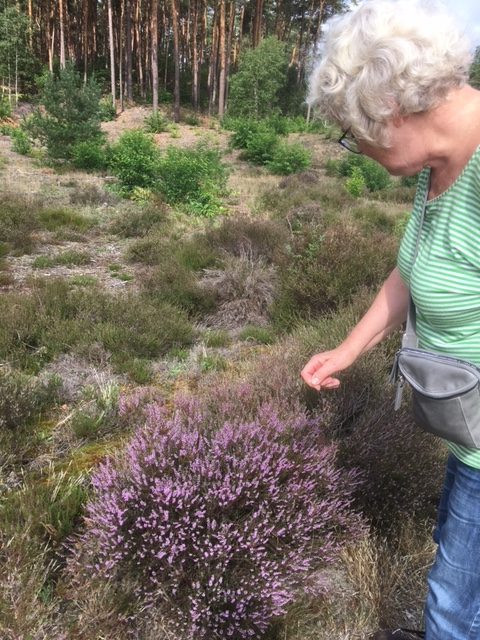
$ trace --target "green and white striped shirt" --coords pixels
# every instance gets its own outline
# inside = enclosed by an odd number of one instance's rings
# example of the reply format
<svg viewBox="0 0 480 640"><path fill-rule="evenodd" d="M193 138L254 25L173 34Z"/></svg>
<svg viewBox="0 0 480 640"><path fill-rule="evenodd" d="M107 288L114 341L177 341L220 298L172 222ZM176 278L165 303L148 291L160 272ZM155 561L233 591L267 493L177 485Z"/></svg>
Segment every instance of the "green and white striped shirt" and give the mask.
<svg viewBox="0 0 480 640"><path fill-rule="evenodd" d="M478 147L455 182L443 193L427 202L418 253L412 270L412 263L425 193L428 187L429 169L425 169L420 175L412 215L408 223L400 246L397 265L403 280L410 287L417 312L417 332L420 348L461 358L480 366L480 147ZM448 448L464 463L480 469L480 450L468 448L447 441Z"/></svg>

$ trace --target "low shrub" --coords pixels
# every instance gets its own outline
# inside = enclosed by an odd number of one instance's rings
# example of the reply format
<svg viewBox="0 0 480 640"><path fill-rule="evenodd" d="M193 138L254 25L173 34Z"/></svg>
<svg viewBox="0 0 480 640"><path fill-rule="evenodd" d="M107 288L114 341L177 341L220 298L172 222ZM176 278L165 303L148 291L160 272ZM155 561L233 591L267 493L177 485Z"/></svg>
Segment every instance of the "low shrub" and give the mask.
<svg viewBox="0 0 480 640"><path fill-rule="evenodd" d="M300 239L307 244L297 248L291 262L281 269L278 294L271 310L272 318L279 328L291 328L299 319L327 312L348 301L360 288L380 285L395 265L397 246L397 240L390 235L379 231L363 233L357 227L338 222L328 227L321 235L305 236Z"/></svg>
<svg viewBox="0 0 480 640"><path fill-rule="evenodd" d="M57 392L60 382L56 377L52 377L42 382L32 376L26 375L7 366L1 366L0 371L0 428L12 429L25 427L41 417L42 412L54 405L57 399Z"/></svg>
<svg viewBox="0 0 480 640"><path fill-rule="evenodd" d="M78 231L87 231L96 225L97 221L94 217L81 214L74 210L69 208L41 207L38 211L38 220L41 228L50 231L55 231L66 228Z"/></svg>
<svg viewBox="0 0 480 640"><path fill-rule="evenodd" d="M211 310L215 304L215 296L213 292L206 291L199 286L189 270L181 265L172 255L167 255L144 282L145 289L154 297L186 310L190 314L205 312Z"/></svg>
<svg viewBox="0 0 480 640"><path fill-rule="evenodd" d="M12 128L10 135L12 140L12 150L22 155L29 155L32 149L32 145L30 139L28 135L21 127Z"/></svg>
<svg viewBox="0 0 480 640"><path fill-rule="evenodd" d="M389 216L386 212L373 205L363 207L358 207L352 210L352 214L353 218L358 221L367 229L376 229L387 232L391 232L394 228L395 220L392 216Z"/></svg>
<svg viewBox="0 0 480 640"><path fill-rule="evenodd" d="M91 258L89 254L73 250L69 250L54 256L45 256L47 255L38 256L32 263L32 268L47 268L57 266L79 266L89 264L91 263Z"/></svg>
<svg viewBox="0 0 480 640"><path fill-rule="evenodd" d="M119 199L110 192L105 191L94 184L84 184L73 189L70 194L70 204L87 205L94 205L111 204Z"/></svg>
<svg viewBox="0 0 480 640"><path fill-rule="evenodd" d="M214 295L217 300L218 308L215 313L206 319L209 326L225 329L233 329L246 324L267 324L267 311L274 298L277 282L275 266L269 265L263 260L244 253L238 257L234 256L229 256L225 258L222 268L205 270L201 282L206 291Z"/></svg>
<svg viewBox="0 0 480 640"><path fill-rule="evenodd" d="M10 118L12 114L12 111L10 101L8 98L2 96L0 99L0 119L3 119Z"/></svg>
<svg viewBox="0 0 480 640"><path fill-rule="evenodd" d="M345 187L349 194L356 198L361 197L365 192L366 188L366 184L364 176L361 169L358 167L353 167L351 174L347 179L345 183Z"/></svg>
<svg viewBox="0 0 480 640"><path fill-rule="evenodd" d="M101 121L104 122L115 120L116 116L116 109L113 104L111 96L107 96L100 99L99 104L99 113Z"/></svg>
<svg viewBox="0 0 480 640"><path fill-rule="evenodd" d="M158 134L167 131L170 124L169 120L165 115L158 111L156 111L145 118L144 123L144 129L149 133Z"/></svg>
<svg viewBox="0 0 480 640"><path fill-rule="evenodd" d="M263 165L273 160L277 147L279 144L279 138L277 134L266 126L259 126L257 132L249 137L244 151L242 157L256 164Z"/></svg>
<svg viewBox="0 0 480 640"><path fill-rule="evenodd" d="M400 180L400 182L401 186L408 187L416 187L418 183L419 174L417 174L413 176L402 176Z"/></svg>
<svg viewBox="0 0 480 640"><path fill-rule="evenodd" d="M197 115L193 114L189 114L184 117L184 121L186 125L193 126L199 126L200 124L200 120Z"/></svg>
<svg viewBox="0 0 480 640"><path fill-rule="evenodd" d="M229 333L221 330L215 331L208 331L204 333L202 337L203 341L207 347L218 348L225 347L230 344L231 340Z"/></svg>
<svg viewBox="0 0 480 640"><path fill-rule="evenodd" d="M233 148L242 149L246 149L248 143L251 138L255 137L260 127L260 123L256 120L245 118L229 118L225 117L222 123L226 122L228 127L234 132L230 139L230 143Z"/></svg>
<svg viewBox="0 0 480 640"><path fill-rule="evenodd" d="M143 237L154 231L160 231L166 226L168 214L165 205L158 203L154 204L150 203L144 205L136 206L124 211L112 221L111 227L111 231L123 237Z"/></svg>
<svg viewBox="0 0 480 640"><path fill-rule="evenodd" d="M39 223L35 213L35 204L27 201L19 197L9 194L3 194L0 198L0 237L2 241L8 245L9 249L18 254L31 252L35 245L35 241L31 234L39 228Z"/></svg>
<svg viewBox="0 0 480 640"><path fill-rule="evenodd" d="M278 264L284 261L286 254L286 247L290 240L287 228L277 221L268 219L250 218L244 217L233 217L225 218L220 226L207 229L204 236L212 248L222 249L235 256L249 255L254 259L260 258L274 264Z"/></svg>
<svg viewBox="0 0 480 640"><path fill-rule="evenodd" d="M385 189L391 185L391 178L387 171L380 165L368 157L358 154L347 153L340 160L336 161L331 159L326 162L327 173L331 175L339 175L347 178L359 175L361 173L368 191L373 192Z"/></svg>
<svg viewBox="0 0 480 640"><path fill-rule="evenodd" d="M193 149L183 149L176 147L169 147L158 164L158 182L156 186L167 202L171 204L184 204L201 214L206 212L201 208L211 205L214 211L219 209L218 198L225 193L227 174L227 168L222 164L219 150L200 145Z"/></svg>
<svg viewBox="0 0 480 640"><path fill-rule="evenodd" d="M271 328L258 326L247 326L239 333L238 338L243 341L252 341L261 344L269 345L275 343L275 334Z"/></svg>
<svg viewBox="0 0 480 640"><path fill-rule="evenodd" d="M106 165L106 158L104 149L100 140L93 140L91 141L81 141L72 146L71 152L72 158L72 163L76 168L86 170L92 171L104 169Z"/></svg>
<svg viewBox="0 0 480 640"><path fill-rule="evenodd" d="M281 143L276 146L271 160L266 163L268 169L273 173L282 175L286 175L302 171L311 166L311 153L303 146L299 143Z"/></svg>
<svg viewBox="0 0 480 640"><path fill-rule="evenodd" d="M136 187L142 187L149 188L153 187L156 181L159 162L158 150L152 138L141 130L129 130L122 134L116 144L112 145L108 161L113 174L119 179L121 187L127 195Z"/></svg>
<svg viewBox="0 0 480 640"><path fill-rule="evenodd" d="M266 632L274 618L284 614L287 606L301 593L320 594L326 587L316 572L333 562L345 542L358 539L364 531L360 518L349 509L352 491L359 485L358 475L335 468L335 447L322 445L322 427L300 414L286 422L269 406L263 406L253 421L244 424L233 416L212 430L215 419L204 407L192 402L184 404L170 419L164 406L153 403L145 405L141 427L120 459L105 461L93 478L94 495L87 507L85 530L76 545L68 568L74 584L113 582L121 594L130 584L138 607L173 621L179 635L190 639L260 637ZM141 623L141 613L134 619L132 631Z"/></svg>
<svg viewBox="0 0 480 640"><path fill-rule="evenodd" d="M95 352L110 353L112 364L118 368L124 360L131 358L156 358L169 351L172 347L190 344L194 336L193 328L182 310L146 294L130 293L112 295L98 287L71 287L65 280L52 278L45 280L38 278L30 283L31 292L27 294L5 293L3 299L4 303L0 308L0 359L14 362L30 371L37 371L47 362L60 353L75 352L83 355L88 359L95 359Z"/></svg>

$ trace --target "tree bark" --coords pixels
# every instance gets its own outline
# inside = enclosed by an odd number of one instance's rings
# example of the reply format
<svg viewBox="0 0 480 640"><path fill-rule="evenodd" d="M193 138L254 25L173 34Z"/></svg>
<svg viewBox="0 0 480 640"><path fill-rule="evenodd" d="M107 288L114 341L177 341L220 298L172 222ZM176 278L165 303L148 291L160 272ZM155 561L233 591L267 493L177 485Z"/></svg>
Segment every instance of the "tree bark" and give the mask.
<svg viewBox="0 0 480 640"><path fill-rule="evenodd" d="M156 113L158 109L158 0L151 0L151 77L153 104L153 112Z"/></svg>
<svg viewBox="0 0 480 640"><path fill-rule="evenodd" d="M60 41L60 68L64 70L66 62L65 57L65 46L64 23L64 13L63 0L58 0L59 12Z"/></svg>
<svg viewBox="0 0 480 640"><path fill-rule="evenodd" d="M179 30L178 17L177 0L171 0L171 9L173 29L174 39L174 62L175 66L174 89L174 109L173 114L174 122L179 122L180 118L180 85L179 52Z"/></svg>
<svg viewBox="0 0 480 640"><path fill-rule="evenodd" d="M195 111L197 111L199 107L199 73L198 50L197 36L198 22L198 0L193 0L193 11L192 42L192 100Z"/></svg>
<svg viewBox="0 0 480 640"><path fill-rule="evenodd" d="M115 55L114 40L113 23L112 4L112 0L107 0L108 22L109 38L110 60L111 89L113 107L116 108L116 90L115 67Z"/></svg>
<svg viewBox="0 0 480 640"><path fill-rule="evenodd" d="M219 64L220 68L219 77L218 104L218 116L223 118L225 106L225 94L226 74L226 70L225 27L226 23L225 8L225 0L220 0L219 25Z"/></svg>
<svg viewBox="0 0 480 640"><path fill-rule="evenodd" d="M253 23L252 32L252 44L253 48L257 47L260 41L262 32L262 26L263 10L264 0L256 0L254 19Z"/></svg>
<svg viewBox="0 0 480 640"><path fill-rule="evenodd" d="M132 37L131 0L125 0L125 42L126 64L126 88L127 100L130 104L133 103L132 61Z"/></svg>

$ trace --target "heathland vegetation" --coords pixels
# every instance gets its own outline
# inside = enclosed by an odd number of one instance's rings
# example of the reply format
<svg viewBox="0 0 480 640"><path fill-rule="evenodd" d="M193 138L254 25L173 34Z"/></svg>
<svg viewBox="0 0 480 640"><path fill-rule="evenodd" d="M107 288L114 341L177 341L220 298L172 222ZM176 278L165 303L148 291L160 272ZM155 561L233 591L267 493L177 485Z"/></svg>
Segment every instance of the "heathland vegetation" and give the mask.
<svg viewBox="0 0 480 640"><path fill-rule="evenodd" d="M362 640L379 624L420 624L425 574L432 557L430 534L441 478L443 448L413 426L407 405L395 414L387 376L399 336L393 336L343 374L340 390L316 395L302 384L298 373L312 353L335 346L369 304L376 289L395 264L396 253L415 190L415 179L395 180L371 160L341 152L335 142L340 133L323 122L306 117L300 106L306 57L288 50L287 26L310 43L325 17L314 12L302 21L276 8L278 38L261 38L273 25L261 2L247 4L254 47L245 44L231 72L227 114L212 115L222 103L222 12L236 3L218 3L218 13L193 14L206 3L187 3L193 12L178 18L176 2L163 6L166 23L202 21L218 49L209 50L216 80L204 78L206 110L192 109L185 94L180 118L167 102L151 108L140 102L122 111L113 108L103 78L79 73L79 59L93 65L106 33L99 34L94 57L89 4L76 25L72 6L59 3L72 63L55 65L53 36L44 44L38 33L16 30L3 49L11 60L24 32L28 45L21 53L51 53L53 69L34 78L38 57L18 57L19 81L30 100L14 108L12 64L2 72L10 93L0 104L0 633L1 639L171 639ZM116 32L116 46L124 52L125 88L130 74L142 80L139 99L152 89L147 79L152 63L129 66L128 31ZM113 6L118 15L135 17L130 33L140 32L159 5L135 2ZM23 24L17 9L7 10L0 25ZM190 54L192 32L175 35ZM73 26L87 37L73 47ZM44 10L37 4L31 14L44 24ZM174 63L165 32L165 60ZM97 8L106 20L111 5ZM327 3L330 12L342 4Z"/></svg>

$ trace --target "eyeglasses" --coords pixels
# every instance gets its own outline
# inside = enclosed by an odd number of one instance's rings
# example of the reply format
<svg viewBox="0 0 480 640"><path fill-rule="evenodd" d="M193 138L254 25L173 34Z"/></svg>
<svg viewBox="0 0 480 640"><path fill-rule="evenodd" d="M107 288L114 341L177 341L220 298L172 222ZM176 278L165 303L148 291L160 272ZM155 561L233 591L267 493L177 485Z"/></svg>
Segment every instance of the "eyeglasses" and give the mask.
<svg viewBox="0 0 480 640"><path fill-rule="evenodd" d="M343 147L349 151L356 154L362 154L358 146L358 143L354 136L350 132L350 128L348 128L341 136L338 140L338 143Z"/></svg>

